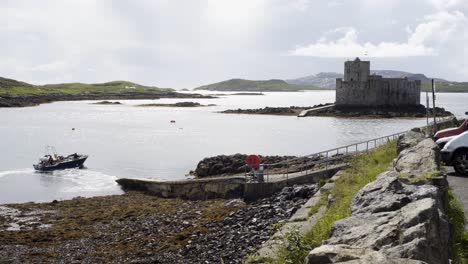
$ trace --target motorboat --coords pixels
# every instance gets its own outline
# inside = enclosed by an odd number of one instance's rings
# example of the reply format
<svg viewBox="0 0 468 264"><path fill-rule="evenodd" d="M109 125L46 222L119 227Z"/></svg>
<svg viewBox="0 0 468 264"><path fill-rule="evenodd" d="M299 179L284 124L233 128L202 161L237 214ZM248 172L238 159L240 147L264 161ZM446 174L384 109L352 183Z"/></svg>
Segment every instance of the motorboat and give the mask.
<svg viewBox="0 0 468 264"><path fill-rule="evenodd" d="M51 154L46 155L40 159L38 163L33 165L34 169L38 171L50 171L63 169L74 168L83 168L84 163L89 156L75 153L67 156L62 156L55 154L51 155Z"/></svg>

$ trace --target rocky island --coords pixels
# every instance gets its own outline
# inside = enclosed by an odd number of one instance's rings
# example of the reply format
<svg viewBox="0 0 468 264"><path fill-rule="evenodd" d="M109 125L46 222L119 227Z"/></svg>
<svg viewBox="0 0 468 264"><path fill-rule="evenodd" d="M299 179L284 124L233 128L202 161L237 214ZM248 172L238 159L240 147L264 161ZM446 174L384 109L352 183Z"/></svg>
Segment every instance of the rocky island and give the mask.
<svg viewBox="0 0 468 264"><path fill-rule="evenodd" d="M53 84L43 85L34 85L19 81L0 77L0 107L18 107L35 106L44 103L48 103L58 101L98 100L124 100L172 98L214 98L216 97L197 94L178 93L171 89L140 85L135 83L124 81L115 81L111 82L94 84L76 83Z"/></svg>
<svg viewBox="0 0 468 264"><path fill-rule="evenodd" d="M117 101L113 102L109 101L101 101L99 102L94 103L92 104L105 105L121 105L121 103Z"/></svg>
<svg viewBox="0 0 468 264"><path fill-rule="evenodd" d="M136 105L139 107L202 107L211 106L215 106L215 104L203 105L199 103L195 102L176 102L178 103L170 104L157 104L153 103L149 104L144 104Z"/></svg>
<svg viewBox="0 0 468 264"><path fill-rule="evenodd" d="M306 116L344 117L361 118L419 118L426 117L426 109L423 105L407 107L363 107L353 106L341 107L331 104L321 104L309 107L296 106L284 107L268 107L256 109L228 109L219 113L234 114L248 114L271 115L298 116L303 111L307 111ZM452 116L453 114L443 108L436 107L436 116L443 117ZM429 110L430 116L432 116L433 111L431 107Z"/></svg>

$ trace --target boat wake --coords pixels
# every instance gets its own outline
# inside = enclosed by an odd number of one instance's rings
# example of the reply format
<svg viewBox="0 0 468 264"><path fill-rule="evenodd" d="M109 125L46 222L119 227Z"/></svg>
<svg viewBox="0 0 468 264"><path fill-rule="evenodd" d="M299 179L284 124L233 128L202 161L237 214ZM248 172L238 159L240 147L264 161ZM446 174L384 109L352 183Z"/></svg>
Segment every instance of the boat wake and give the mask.
<svg viewBox="0 0 468 264"><path fill-rule="evenodd" d="M59 177L63 180L68 181L72 184L70 184L61 191L65 193L84 192L88 192L90 193L97 192L106 192L121 191L116 182L117 177L100 172L86 169L69 169L65 170L55 171L49 177Z"/></svg>
<svg viewBox="0 0 468 264"><path fill-rule="evenodd" d="M34 170L29 168L25 168L25 169L12 170L4 171L0 171L0 178L4 177L5 176L11 175L24 174L29 174L34 172Z"/></svg>

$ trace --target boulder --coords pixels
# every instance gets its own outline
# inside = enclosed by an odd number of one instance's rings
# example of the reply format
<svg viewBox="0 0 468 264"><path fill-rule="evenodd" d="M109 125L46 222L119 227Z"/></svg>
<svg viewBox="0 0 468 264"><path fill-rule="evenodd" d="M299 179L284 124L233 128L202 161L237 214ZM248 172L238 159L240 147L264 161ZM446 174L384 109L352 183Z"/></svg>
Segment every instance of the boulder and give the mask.
<svg viewBox="0 0 468 264"><path fill-rule="evenodd" d="M429 263L447 263L448 257L447 251L448 245L449 224L444 214L439 212L436 200L430 198L426 198L408 204L399 210L387 212L362 214L356 214L336 222L333 225L330 239L323 243L333 245L344 244L356 247L368 248L379 251L388 256L396 258L406 258L423 260Z"/></svg>
<svg viewBox="0 0 468 264"><path fill-rule="evenodd" d="M348 246L350 245L339 244L341 245L324 245L313 250L309 254L306 258L306 264L320 264L337 263L356 264L365 263L394 264L423 264L427 262L415 260L398 258L391 258L380 252L367 248Z"/></svg>
<svg viewBox="0 0 468 264"><path fill-rule="evenodd" d="M410 178L420 178L424 176L428 176L435 173L440 170L439 162L440 160L440 148L436 145L432 139L424 139L416 145L402 150L394 161L393 164L396 171L402 176Z"/></svg>
<svg viewBox="0 0 468 264"><path fill-rule="evenodd" d="M351 212L354 214L366 214L382 212L388 212L397 210L414 201L428 197L435 198L437 194L437 187L430 184L426 184L417 186L409 183L406 180L399 178L399 174L394 171L387 171L380 174L375 181L370 183L365 186L356 194L351 203Z"/></svg>
<svg viewBox="0 0 468 264"><path fill-rule="evenodd" d="M399 136L397 144L397 153L399 153L403 150L407 148L415 146L425 138L424 134L414 131L410 131L400 136Z"/></svg>

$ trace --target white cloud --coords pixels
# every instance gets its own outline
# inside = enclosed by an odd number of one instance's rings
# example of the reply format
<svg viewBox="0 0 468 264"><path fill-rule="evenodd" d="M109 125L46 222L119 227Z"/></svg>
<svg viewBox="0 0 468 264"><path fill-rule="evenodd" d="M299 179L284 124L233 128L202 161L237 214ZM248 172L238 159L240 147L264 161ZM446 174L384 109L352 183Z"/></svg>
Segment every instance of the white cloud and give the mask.
<svg viewBox="0 0 468 264"><path fill-rule="evenodd" d="M467 34L468 20L464 13L458 10L464 2L460 0L431 0L432 5L436 9L435 13L424 16L421 22L413 29L407 25L405 30L408 34L407 40L403 41L384 41L377 43L359 41L357 31L354 27L344 28L338 28L330 32L325 33L318 41L312 44L304 46L299 46L294 49L289 51L289 54L298 56L329 57L346 58L358 56L383 57L400 57L423 56L431 56L438 55L440 50L445 43L459 37ZM329 36L337 33L341 34L338 36L331 37Z"/></svg>
<svg viewBox="0 0 468 264"><path fill-rule="evenodd" d="M354 57L358 56L385 57L396 57L419 56L423 56L436 55L433 49L420 43L412 43L408 42L404 43L388 42L383 42L375 44L369 42L361 43L358 42L358 35L355 28L338 28L333 31L333 33L342 33L341 37L335 40L330 40L326 37L322 37L316 43L303 47L298 47L291 51L289 54L301 56L307 56L331 58L336 57L341 58Z"/></svg>
<svg viewBox="0 0 468 264"><path fill-rule="evenodd" d="M451 8L467 7L468 5L468 3L465 1L467 0L431 0L432 5L437 9L441 10L445 10Z"/></svg>
<svg viewBox="0 0 468 264"><path fill-rule="evenodd" d="M417 44L428 43L442 43L446 41L458 31L461 29L459 28L467 25L467 18L462 12L458 11L448 12L450 11L440 11L436 13L426 16L423 22L418 25L412 33L409 38L408 42Z"/></svg>

